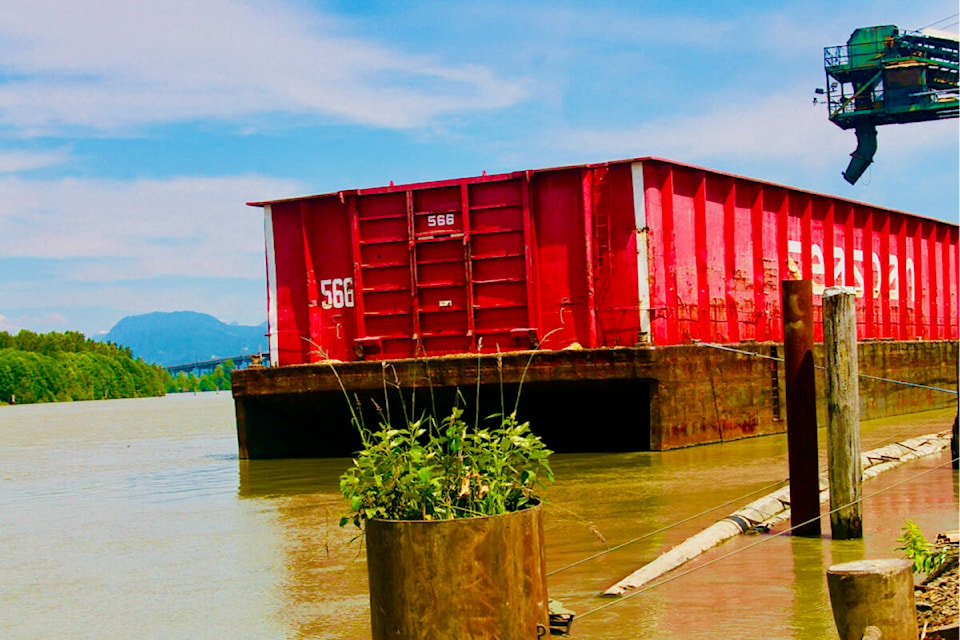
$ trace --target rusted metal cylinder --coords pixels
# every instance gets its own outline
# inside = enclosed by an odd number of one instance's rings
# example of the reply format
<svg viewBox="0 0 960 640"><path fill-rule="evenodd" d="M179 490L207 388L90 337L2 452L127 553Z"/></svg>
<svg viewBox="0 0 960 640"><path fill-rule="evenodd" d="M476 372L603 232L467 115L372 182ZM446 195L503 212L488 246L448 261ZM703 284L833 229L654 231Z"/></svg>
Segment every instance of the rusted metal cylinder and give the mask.
<svg viewBox="0 0 960 640"><path fill-rule="evenodd" d="M814 338L814 327L812 297L812 280L782 281L782 298L784 341L784 359L791 511L791 524L798 527L793 533L798 536L817 537L821 535L820 521L816 401L813 354Z"/></svg>
<svg viewBox="0 0 960 640"><path fill-rule="evenodd" d="M912 566L910 561L899 559L879 559L852 562L830 566L827 571L827 581L834 617L840 640L861 640L866 630L872 626L878 628L884 640L914 640L919 636L915 605Z"/></svg>
<svg viewBox="0 0 960 640"><path fill-rule="evenodd" d="M497 638L537 638L549 635L549 622L542 507L538 506L518 512L494 516L444 521L396 521L372 520L365 523L373 640L422 640L442 638L446 640Z"/></svg>

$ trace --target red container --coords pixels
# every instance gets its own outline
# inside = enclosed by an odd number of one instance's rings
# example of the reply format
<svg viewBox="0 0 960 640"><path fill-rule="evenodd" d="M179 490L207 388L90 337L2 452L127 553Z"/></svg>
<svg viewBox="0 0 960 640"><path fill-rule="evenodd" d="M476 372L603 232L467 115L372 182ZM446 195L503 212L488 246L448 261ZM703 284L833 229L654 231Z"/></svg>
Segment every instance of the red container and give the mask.
<svg viewBox="0 0 960 640"><path fill-rule="evenodd" d="M286 365L330 359L384 359L531 348L559 349L577 343L585 348L622 345L781 340L780 280L812 277L817 308L823 288L839 284L857 289L860 339L956 339L958 335L958 226L948 223L655 158L641 159L352 191L252 204L265 210L271 363Z"/></svg>

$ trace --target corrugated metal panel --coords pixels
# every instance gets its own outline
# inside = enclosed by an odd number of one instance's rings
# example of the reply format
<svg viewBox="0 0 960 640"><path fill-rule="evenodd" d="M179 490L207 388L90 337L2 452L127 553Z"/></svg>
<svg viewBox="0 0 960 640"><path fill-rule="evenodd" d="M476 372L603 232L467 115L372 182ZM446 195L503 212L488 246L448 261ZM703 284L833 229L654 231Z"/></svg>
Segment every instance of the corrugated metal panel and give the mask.
<svg viewBox="0 0 960 640"><path fill-rule="evenodd" d="M855 288L860 339L920 339L957 338L957 226L866 205L657 160L642 161L647 222L653 236L648 238L652 297L651 307L653 340L660 345L696 340L720 342L782 340L779 288L780 279L811 278L814 284L816 318L820 317L820 297L825 287L840 285ZM822 330L818 325L816 338L822 341Z"/></svg>
<svg viewBox="0 0 960 640"><path fill-rule="evenodd" d="M546 348L688 343L693 342L781 341L780 280L804 277L814 280L815 306L824 288L838 283L857 288L860 338L957 338L957 226L655 158L644 159L338 193L265 203L271 359L283 365L324 359L394 358L527 348L540 344Z"/></svg>

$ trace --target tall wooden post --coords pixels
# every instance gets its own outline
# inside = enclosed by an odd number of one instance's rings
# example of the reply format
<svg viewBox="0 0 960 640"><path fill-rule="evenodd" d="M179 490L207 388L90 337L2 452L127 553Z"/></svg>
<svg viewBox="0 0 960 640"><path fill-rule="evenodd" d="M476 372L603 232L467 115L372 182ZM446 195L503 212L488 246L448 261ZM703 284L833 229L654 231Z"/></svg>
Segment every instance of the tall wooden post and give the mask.
<svg viewBox="0 0 960 640"><path fill-rule="evenodd" d="M834 539L862 538L861 498L862 494L862 469L860 457L859 394L855 293L839 287L831 287L824 292L822 300L826 373L826 389L828 424L828 471L830 487L831 532Z"/></svg>
<svg viewBox="0 0 960 640"><path fill-rule="evenodd" d="M960 345L958 345L957 371L958 410L953 424L951 440L951 447L952 469L960 469L960 423L960 395Z"/></svg>
<svg viewBox="0 0 960 640"><path fill-rule="evenodd" d="M817 537L821 535L820 518L815 383L814 379L812 281L782 281L782 294L786 403L791 513L791 522L796 536Z"/></svg>

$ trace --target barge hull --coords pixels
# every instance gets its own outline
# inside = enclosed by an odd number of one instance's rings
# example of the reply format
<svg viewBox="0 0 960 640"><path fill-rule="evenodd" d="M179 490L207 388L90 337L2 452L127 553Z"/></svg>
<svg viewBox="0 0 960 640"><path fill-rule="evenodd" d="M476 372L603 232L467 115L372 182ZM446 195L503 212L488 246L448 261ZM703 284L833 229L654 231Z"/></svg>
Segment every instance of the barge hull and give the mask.
<svg viewBox="0 0 960 640"><path fill-rule="evenodd" d="M442 417L460 391L468 418L512 410L519 390L518 416L558 452L599 452L664 450L782 432L786 430L782 346L777 343L743 343L720 349L705 344L656 347L629 347L454 356L370 362L332 362L274 368L237 370L233 380L241 458L347 457L360 448L359 434L351 424L350 405L359 402L367 427L375 427L380 416L375 406L401 420L401 393L407 414L417 416L432 402ZM861 419L872 419L956 405L958 341L865 341L858 346L862 375L860 382ZM817 391L821 396L825 386L818 368ZM815 346L815 361L822 362L822 345ZM826 425L822 409L817 424ZM479 408L475 406L479 379ZM911 383L905 385L876 378Z"/></svg>

